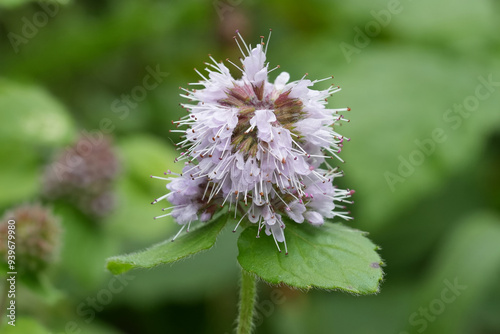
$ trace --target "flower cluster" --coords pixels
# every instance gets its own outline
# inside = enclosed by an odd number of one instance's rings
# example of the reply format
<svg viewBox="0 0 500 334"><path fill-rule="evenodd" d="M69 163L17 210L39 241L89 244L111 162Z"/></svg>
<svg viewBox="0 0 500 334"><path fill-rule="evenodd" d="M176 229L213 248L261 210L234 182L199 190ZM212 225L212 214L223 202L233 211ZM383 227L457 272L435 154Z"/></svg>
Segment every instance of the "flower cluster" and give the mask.
<svg viewBox="0 0 500 334"><path fill-rule="evenodd" d="M0 263L7 263L8 247L7 249L8 221L11 219L15 220L15 234L17 271L24 274L35 274L43 270L56 261L59 254L61 235L61 229L59 219L54 216L50 210L38 204L26 204L14 208L5 213L0 223L0 236L2 241L0 244Z"/></svg>
<svg viewBox="0 0 500 334"><path fill-rule="evenodd" d="M51 199L65 199L76 204L81 211L89 215L96 217L102 217L109 213L114 207L114 196L112 191L113 183L119 171L119 163L109 138L103 138L97 143L91 143L88 139L82 137L71 147L63 151L57 160L47 167L44 176L43 192L45 196Z"/></svg>
<svg viewBox="0 0 500 334"><path fill-rule="evenodd" d="M207 76L196 70L203 80L189 85L200 85L200 89L183 89L186 93L181 95L194 103L182 104L189 114L175 122L176 126L187 126L187 130L172 130L183 133L183 140L177 145L184 150L176 160L186 162L181 175L155 178L168 180L167 188L170 192L157 199L153 203L166 199L173 205L170 212L156 218L171 215L182 227L177 236L185 226L196 220L207 221L224 205L241 218L236 228L245 218L258 225L259 234L263 227L267 235L272 235L279 250L279 242L284 242L286 252L284 214L297 223L308 222L314 225L322 225L325 218L341 217L345 219L350 218L341 203L347 201L354 191L339 189L332 184L335 178L342 176L342 172L328 164L326 159L335 157L342 161L337 154L341 151L344 140L349 140L334 131L340 122L347 121L340 113L350 108L330 109L325 107L327 98L341 89L333 85L323 91L309 88L319 82L330 78L313 81L306 79L307 74L298 81L289 82L290 76L285 72L280 73L272 84L268 79L269 73L278 68L269 69L266 60L267 47L263 41L253 48L245 43L239 33L235 39L243 55L241 68L230 61L243 75L240 79L233 78L228 68L221 62L216 62L210 55L211 63L206 63Z"/></svg>

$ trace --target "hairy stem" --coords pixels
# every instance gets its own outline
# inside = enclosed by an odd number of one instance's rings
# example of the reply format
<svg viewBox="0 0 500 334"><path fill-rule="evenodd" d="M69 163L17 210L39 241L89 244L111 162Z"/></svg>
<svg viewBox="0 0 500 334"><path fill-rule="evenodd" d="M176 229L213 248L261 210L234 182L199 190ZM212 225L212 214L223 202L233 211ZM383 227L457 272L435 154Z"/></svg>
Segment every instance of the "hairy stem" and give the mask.
<svg viewBox="0 0 500 334"><path fill-rule="evenodd" d="M255 275L246 271L242 267L241 274L240 301L239 306L238 324L236 334L251 334L253 329L254 313L254 305L256 301L256 279Z"/></svg>

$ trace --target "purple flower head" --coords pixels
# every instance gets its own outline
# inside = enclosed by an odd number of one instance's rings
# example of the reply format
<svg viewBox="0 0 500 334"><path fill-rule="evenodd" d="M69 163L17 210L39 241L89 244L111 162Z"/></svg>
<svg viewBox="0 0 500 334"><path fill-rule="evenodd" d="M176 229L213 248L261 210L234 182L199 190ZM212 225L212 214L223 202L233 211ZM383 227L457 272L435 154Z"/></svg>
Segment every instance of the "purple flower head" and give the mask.
<svg viewBox="0 0 500 334"><path fill-rule="evenodd" d="M210 55L211 63L206 63L206 75L196 70L203 80L189 84L200 88L185 91L182 95L192 103L181 105L188 111L188 115L173 123L188 129L179 131L185 136L178 146L184 150L176 161L185 161L183 172L176 177L160 178L171 182L166 186L170 192L155 201L166 199L173 205L170 212L162 216L172 215L183 227L197 220L208 221L217 210L226 205L240 218L235 230L244 219L259 226L259 234L264 227L266 235L272 235L279 250L279 243L283 242L286 250L283 215L298 223L307 222L317 226L323 224L325 218L339 217L350 219L342 204L347 202L353 191L339 189L333 186L334 179L343 175L325 160L335 157L342 161L338 155L346 138L334 131L340 123L346 121L340 113L350 108L326 109L326 99L341 88L333 85L323 91L310 89L317 83L331 78L313 81L306 79L307 74L298 81L289 82L290 75L284 71L271 83L267 75L280 67L269 70L266 61L267 46L263 41L253 48L245 43L238 32L239 40L235 39L244 57L241 68L230 61L243 74L240 79L233 78L225 64L216 62Z"/></svg>

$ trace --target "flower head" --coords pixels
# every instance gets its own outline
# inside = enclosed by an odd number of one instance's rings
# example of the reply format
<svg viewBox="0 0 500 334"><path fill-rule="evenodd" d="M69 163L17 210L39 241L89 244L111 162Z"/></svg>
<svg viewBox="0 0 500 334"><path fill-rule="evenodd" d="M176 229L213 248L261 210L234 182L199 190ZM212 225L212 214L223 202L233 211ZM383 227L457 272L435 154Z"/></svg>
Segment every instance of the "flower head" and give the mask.
<svg viewBox="0 0 500 334"><path fill-rule="evenodd" d="M210 56L211 63L206 63L207 76L196 70L202 78L201 82L189 84L200 88L190 90L182 88L186 94L180 94L192 102L183 105L189 115L173 123L188 129L175 131L183 133L184 139L177 145L184 150L177 160L185 163L182 173L176 177L160 178L171 181L166 187L170 192L154 201L166 199L173 205L170 212L157 218L170 215L183 227L197 220L205 221L210 219L214 213L226 204L235 216L240 215L241 219L235 229L245 219L259 225L259 234L264 227L266 235L272 235L279 250L279 242L284 242L286 250L284 214L297 223L308 222L314 225L322 225L325 218L341 217L349 220L348 212L336 211L344 208L340 202L347 202L353 191L337 189L332 182L343 174L326 162L328 158L335 157L342 161L338 156L346 139L334 130L341 122L346 121L340 113L350 108L330 109L325 107L327 98L341 89L333 85L323 91L310 89L317 83L331 78L312 81L306 78L307 74L299 80L290 82L290 74L281 72L271 84L268 74L280 67L269 69L266 59L267 46L263 41L254 47L245 44L239 33L235 39L243 55L241 68L230 61L243 75L240 79L233 78L228 68L221 62L217 62Z"/></svg>
<svg viewBox="0 0 500 334"><path fill-rule="evenodd" d="M64 151L56 161L49 165L45 172L43 192L45 196L52 199L63 198L73 202L80 210L89 215L97 217L101 217L107 214L113 209L114 203L114 197L112 191L113 182L118 173L119 167L119 162L114 152L110 138L104 138L96 143L90 141L81 136L75 144Z"/></svg>
<svg viewBox="0 0 500 334"><path fill-rule="evenodd" d="M17 271L28 274L33 274L43 270L56 260L58 254L61 235L61 227L58 219L53 216L50 210L38 204L30 204L17 207L5 213L0 223L0 236L3 240L7 240L8 232L12 227L9 221L15 226L16 264ZM0 243L0 262L7 263L7 256L8 254L7 241Z"/></svg>

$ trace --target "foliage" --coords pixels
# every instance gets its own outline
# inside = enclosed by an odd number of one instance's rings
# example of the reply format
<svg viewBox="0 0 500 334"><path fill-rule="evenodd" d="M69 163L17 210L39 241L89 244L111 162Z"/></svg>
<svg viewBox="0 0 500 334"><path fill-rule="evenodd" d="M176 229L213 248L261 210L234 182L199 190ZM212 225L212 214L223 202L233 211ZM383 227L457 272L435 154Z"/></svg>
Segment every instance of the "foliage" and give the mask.
<svg viewBox="0 0 500 334"><path fill-rule="evenodd" d="M269 61L291 74L291 79L300 79L306 69L312 77L332 75L343 90L330 99L330 106L350 106L349 122L341 131L352 139L344 148L343 183L356 190L352 209L355 220L344 225L327 224L328 235L360 239L359 257L333 249L326 251L330 262L351 257L371 263L381 263L369 242L357 230L367 230L385 264L385 281L378 295L357 297L351 295L312 290L307 293L261 284L257 333L416 333L425 326L425 333L494 333L500 331L499 255L497 243L499 232L500 104L500 74L499 6L491 1L401 2L398 13L389 12L389 1L310 1L306 7L299 1L99 1L62 1L53 16L38 1L0 1L0 74L0 214L16 205L37 200L53 207L65 230L60 260L46 273L42 283L20 283L17 298L19 326L30 332L63 332L72 321L85 333L143 333L168 332L231 333L236 311L237 245L259 250L275 247L270 238L255 239L256 231L251 227L237 235L229 232L236 222L207 225L218 236L216 246L187 260L150 270L128 272L116 278L102 268L108 257L144 249L174 236L179 226L169 219L152 220L159 210L148 203L164 191L164 184L148 176L182 168L174 163L176 137L171 121L184 115L177 87L197 80L191 68L207 60L206 54L236 60L239 52L231 37L237 27L252 44L273 27ZM121 164L121 173L115 181L116 210L97 223L67 203L50 201L40 197L44 168L83 133L97 140L100 134L112 135ZM294 262L300 255L293 244L304 233L320 237L311 226L286 226L290 236L289 254L267 253L269 263L280 261ZM277 284L292 279L272 273L273 266L257 266L250 256L239 255L239 264ZM144 88L144 78L156 67L169 74L152 90ZM381 278L380 269L367 267L376 274L351 292L376 291L373 284ZM302 287L344 288L336 272L330 272L328 279L336 283L297 284ZM464 288L450 304L442 300L443 291L455 282ZM357 48L347 58L341 43ZM368 32L370 22L379 22L380 30ZM423 308L431 311L432 322L419 313ZM15 47L11 33L25 39ZM210 247L211 239L198 247ZM95 300L95 309L87 300Z"/></svg>

